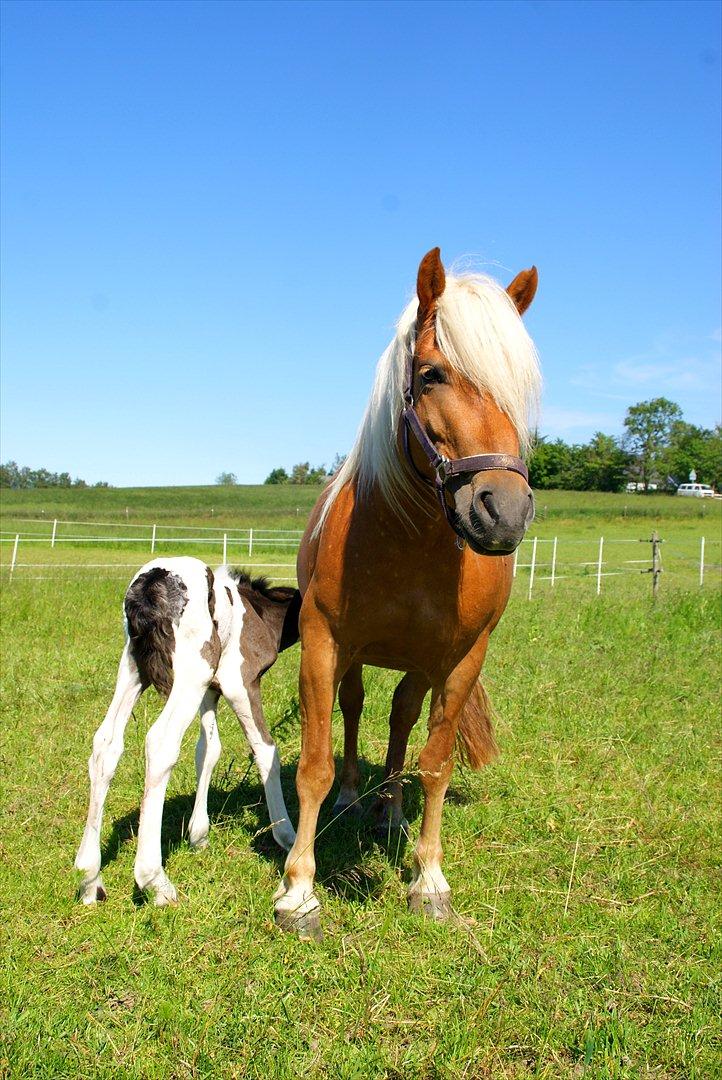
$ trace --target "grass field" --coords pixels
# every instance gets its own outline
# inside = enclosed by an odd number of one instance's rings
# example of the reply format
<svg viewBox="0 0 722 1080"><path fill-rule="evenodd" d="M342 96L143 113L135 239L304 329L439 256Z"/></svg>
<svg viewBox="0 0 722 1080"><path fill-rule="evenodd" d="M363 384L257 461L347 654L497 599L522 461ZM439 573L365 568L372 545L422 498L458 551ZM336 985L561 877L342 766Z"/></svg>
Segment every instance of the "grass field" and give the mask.
<svg viewBox="0 0 722 1080"><path fill-rule="evenodd" d="M479 775L456 769L445 811L445 866L459 918L454 925L428 925L405 912L411 852L395 842L381 844L355 822L329 822L330 796L322 818L317 860L326 936L321 946L304 945L274 930L271 899L283 858L267 834L261 789L234 718L222 707L220 721L224 750L211 790L211 848L194 856L181 837L193 804L193 734L169 785L164 826L165 858L181 898L177 909L160 911L143 905L133 889L134 838L143 779L143 738L160 704L149 692L136 710L106 809L104 878L110 898L93 911L75 905L72 864L87 805L86 762L93 733L110 699L122 637L119 615L124 581L70 570L47 577L25 571L3 581L1 780L4 824L0 853L4 961L0 997L0 1071L14 1077L326 1077L330 1078L713 1077L719 1075L719 590L712 579L703 591L668 578L654 610L646 578L610 578L600 599L581 577L529 604L520 581L491 645L485 678L496 710L502 760ZM542 527L580 539L600 531L642 535L653 526L693 540L718 528L719 517L678 499L627 500L634 513L602 497L575 508L569 493L550 493ZM264 680L264 703L284 760L284 791L295 815L294 769L299 751L296 648L283 656ZM393 674L368 670L361 742L367 790L379 782ZM3 498L3 530L25 515L111 521L118 513L91 503L51 502L46 492ZM141 507L150 520L192 525L200 497L164 492ZM229 491L248 500L242 512L224 490L223 525L263 524L268 489ZM405 799L413 839L418 833L421 803L413 765L424 740L422 723L412 737ZM82 566L89 550L78 545L74 552ZM89 491L82 499L122 493Z"/></svg>

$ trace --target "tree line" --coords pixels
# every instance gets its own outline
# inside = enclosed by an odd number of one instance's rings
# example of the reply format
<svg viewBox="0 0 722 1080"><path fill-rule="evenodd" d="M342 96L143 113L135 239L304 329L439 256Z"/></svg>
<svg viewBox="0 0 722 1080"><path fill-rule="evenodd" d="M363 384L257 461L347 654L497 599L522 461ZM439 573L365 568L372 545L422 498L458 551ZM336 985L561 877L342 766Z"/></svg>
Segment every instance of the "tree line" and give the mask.
<svg viewBox="0 0 722 1080"><path fill-rule="evenodd" d="M629 407L624 422L624 433L619 439L597 432L587 444L568 444L560 439L549 441L542 437L536 440L529 462L531 487L578 490L621 491L630 483L635 483L642 490L673 490L688 479L691 470L696 472L698 481L718 488L722 487L722 428L718 424L713 430L702 428L684 421L681 407L665 398L661 397Z"/></svg>
<svg viewBox="0 0 722 1080"><path fill-rule="evenodd" d="M26 466L20 466L12 460L0 465L0 488L24 489L58 487L86 488L90 486L86 481L80 478L72 478L68 472L56 473L43 468L31 469ZM111 485L104 481L100 481L91 486L98 488L107 488Z"/></svg>

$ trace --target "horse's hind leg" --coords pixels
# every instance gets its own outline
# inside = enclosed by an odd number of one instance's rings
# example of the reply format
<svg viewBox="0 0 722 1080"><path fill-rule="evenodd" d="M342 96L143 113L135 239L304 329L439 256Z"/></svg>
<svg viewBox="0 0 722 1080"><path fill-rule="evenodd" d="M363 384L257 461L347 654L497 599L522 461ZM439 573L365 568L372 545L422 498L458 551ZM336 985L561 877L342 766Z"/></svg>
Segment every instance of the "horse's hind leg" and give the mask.
<svg viewBox="0 0 722 1080"><path fill-rule="evenodd" d="M212 674L202 657L191 652L174 658L174 683L166 705L146 736L146 774L144 795L142 800L135 865L135 878L140 890L152 889L157 907L176 902L177 893L162 867L161 832L164 798L171 771L178 759L183 737L200 706Z"/></svg>
<svg viewBox="0 0 722 1080"><path fill-rule="evenodd" d="M200 720L201 728L195 752L195 759L197 782L197 788L193 812L189 823L188 836L191 847L198 851L207 846L210 825L207 806L210 781L213 770L221 754L221 745L217 725L217 708L219 693L215 690L209 688L204 695L200 710Z"/></svg>
<svg viewBox="0 0 722 1080"><path fill-rule="evenodd" d="M90 800L85 830L75 861L75 868L84 875L77 896L86 906L107 898L100 873L101 859L100 836L104 803L124 745L124 731L134 706L143 689L137 667L126 644L121 657L114 696L104 719L94 736L92 753L88 763L90 779Z"/></svg>
<svg viewBox="0 0 722 1080"><path fill-rule="evenodd" d="M385 835L390 828L409 828L403 814L403 787L399 777L403 772L409 735L419 717L424 698L430 687L428 680L420 674L408 673L401 679L394 693L389 723L390 735L384 773L384 785L373 809L374 829Z"/></svg>
<svg viewBox="0 0 722 1080"><path fill-rule="evenodd" d="M339 685L338 698L344 721L344 753L340 789L332 813L337 815L347 810L352 813L360 813L361 809L358 799L359 770L358 763L358 737L359 723L364 701L364 690L362 676L362 664L353 664L343 677Z"/></svg>

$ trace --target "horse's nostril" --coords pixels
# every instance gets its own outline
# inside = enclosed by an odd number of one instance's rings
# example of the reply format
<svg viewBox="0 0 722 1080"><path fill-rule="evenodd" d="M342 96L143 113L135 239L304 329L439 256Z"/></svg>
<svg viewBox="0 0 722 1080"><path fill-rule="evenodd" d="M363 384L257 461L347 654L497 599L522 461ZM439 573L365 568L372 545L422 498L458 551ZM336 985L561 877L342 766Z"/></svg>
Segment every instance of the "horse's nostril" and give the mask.
<svg viewBox="0 0 722 1080"><path fill-rule="evenodd" d="M480 492L479 499L487 513L494 523L498 521L500 516L496 501L493 492L489 490Z"/></svg>

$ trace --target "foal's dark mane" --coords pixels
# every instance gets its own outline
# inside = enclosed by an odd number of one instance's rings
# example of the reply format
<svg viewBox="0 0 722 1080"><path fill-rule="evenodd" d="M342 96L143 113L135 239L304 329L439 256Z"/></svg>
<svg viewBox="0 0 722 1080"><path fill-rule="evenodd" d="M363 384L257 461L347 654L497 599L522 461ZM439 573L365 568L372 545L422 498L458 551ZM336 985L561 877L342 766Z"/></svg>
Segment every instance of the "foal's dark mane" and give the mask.
<svg viewBox="0 0 722 1080"><path fill-rule="evenodd" d="M228 567L228 574L234 580L239 591L243 594L255 593L274 603L287 603L293 596L296 590L289 587L279 586L271 586L267 577L263 576L253 578L242 568Z"/></svg>
<svg viewBox="0 0 722 1080"><path fill-rule="evenodd" d="M266 622L270 621L276 628L278 635L278 652L282 651L299 641L299 629L298 622L301 604L301 595L298 589L284 586L271 586L266 577L251 578L245 570L229 567L228 574L235 583L240 595L248 601L259 616ZM282 609L277 612L273 611L273 607L269 610L269 604Z"/></svg>

